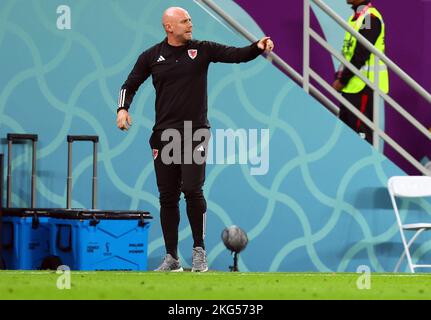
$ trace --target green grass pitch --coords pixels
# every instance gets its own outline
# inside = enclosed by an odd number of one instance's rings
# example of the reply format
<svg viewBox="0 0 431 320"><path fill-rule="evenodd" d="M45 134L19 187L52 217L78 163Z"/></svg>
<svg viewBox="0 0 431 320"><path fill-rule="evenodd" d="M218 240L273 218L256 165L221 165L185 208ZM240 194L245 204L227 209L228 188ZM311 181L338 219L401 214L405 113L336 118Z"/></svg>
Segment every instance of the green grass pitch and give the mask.
<svg viewBox="0 0 431 320"><path fill-rule="evenodd" d="M370 288L359 290L357 284L360 274L348 273L239 273L217 272L199 273L111 272L71 272L70 277L71 289L59 290L57 286L57 281L61 275L47 271L0 271L0 299L115 299L186 300L190 299L207 300L219 300L316 299L431 299L431 274L385 274L371 273Z"/></svg>

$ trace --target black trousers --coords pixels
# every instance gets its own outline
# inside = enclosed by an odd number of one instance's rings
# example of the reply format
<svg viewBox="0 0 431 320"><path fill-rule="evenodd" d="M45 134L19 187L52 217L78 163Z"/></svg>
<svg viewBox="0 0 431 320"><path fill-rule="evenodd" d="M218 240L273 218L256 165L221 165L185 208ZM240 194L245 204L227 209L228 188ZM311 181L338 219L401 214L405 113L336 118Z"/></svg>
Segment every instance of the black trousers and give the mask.
<svg viewBox="0 0 431 320"><path fill-rule="evenodd" d="M165 243L166 252L178 259L177 249L178 245L178 231L180 220L179 204L181 193L184 193L186 202L187 214L191 229L194 242L194 247L200 247L204 248L205 227L207 204L202 190L205 180L206 154L210 133L209 129L199 129L206 134L206 139L203 137L197 141L193 141L190 137L185 137L184 131L178 131L181 137L181 145L180 157L175 157L172 148L174 141L161 141L163 131L154 131L150 139L150 145L153 151L153 157L158 189L159 191L161 225ZM204 159L203 163L192 158L190 154L190 150ZM180 161L175 161L171 163L174 158ZM165 152L170 149L171 152Z"/></svg>
<svg viewBox="0 0 431 320"><path fill-rule="evenodd" d="M363 114L369 119L373 122L373 110L374 106L373 101L373 91L367 86L360 92L355 94L351 94L343 93L343 97L344 97L351 103ZM365 139L371 144L373 144L373 130L364 123L359 119L342 104L340 107L340 119L348 125L352 129L356 132L362 135L365 135Z"/></svg>

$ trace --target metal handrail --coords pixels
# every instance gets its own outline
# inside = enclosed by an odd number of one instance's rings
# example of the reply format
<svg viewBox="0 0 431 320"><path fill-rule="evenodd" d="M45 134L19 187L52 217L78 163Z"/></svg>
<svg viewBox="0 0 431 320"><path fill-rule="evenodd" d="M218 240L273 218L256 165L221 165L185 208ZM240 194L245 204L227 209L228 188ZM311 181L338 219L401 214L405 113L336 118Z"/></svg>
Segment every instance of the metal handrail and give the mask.
<svg viewBox="0 0 431 320"><path fill-rule="evenodd" d="M375 90L379 91L379 95L389 104L396 110L408 121L426 136L427 138L431 140L431 134L428 129L424 126L401 106L388 95L382 92L378 86L376 80L374 84L366 77L352 64L348 61L337 51L331 46L319 35L313 30L310 30L310 36L314 39L325 49L333 55L352 71L356 75L360 77L367 85Z"/></svg>
<svg viewBox="0 0 431 320"><path fill-rule="evenodd" d="M406 73L402 70L385 55L379 51L365 38L351 27L325 4L321 0L304 0L304 62L303 75L297 72L274 52L272 52L266 57L286 73L309 93L321 101L327 109L337 115L340 109L325 95L310 82L310 78L314 79L324 88L337 100L345 106L357 117L370 128L373 129L375 142L374 145L377 149L377 137L380 137L391 146L410 163L417 169L425 175L429 173L427 169L404 149L383 131L378 127L378 107L375 108L374 123L365 116L315 72L309 66L309 40L311 36L319 43L326 43L322 46L331 53L351 70L355 74L363 79L365 83L374 89L374 105L377 106L380 96L411 123L431 140L431 133L402 107L389 96L381 91L378 85L373 84L362 73L335 50L321 37L316 32L310 28L310 1L314 3L330 16L343 28L351 33L362 44L371 52L375 54L376 58L375 83L378 83L378 75L379 59L381 59L388 67L393 70L414 89L427 100L431 102L431 95ZM219 16L235 30L251 42L257 41L257 38L222 9L212 0L193 0L196 2L204 4Z"/></svg>
<svg viewBox="0 0 431 320"><path fill-rule="evenodd" d="M221 8L212 0L194 0L195 2L204 4L225 21L229 25L241 35L249 41L251 42L255 42L259 39L252 34ZM283 60L283 59L273 52L266 56L270 60L282 70L288 74L295 82L302 86L303 84L303 76ZM321 101L328 110L337 115L339 112L339 107L335 105L332 101L313 85L311 83L309 92L315 97Z"/></svg>
<svg viewBox="0 0 431 320"><path fill-rule="evenodd" d="M380 137L392 147L419 171L425 175L429 174L428 170L402 147L383 131L379 127L375 127L375 126L371 120L363 114L346 99L342 96L331 86L322 78L316 73L312 70L310 70L310 75L314 78L334 97L338 99L357 117L364 123L369 127L373 129Z"/></svg>
<svg viewBox="0 0 431 320"><path fill-rule="evenodd" d="M314 79L352 112L364 123L373 130L373 145L377 150L379 147L379 136L391 146L417 169L425 175L430 174L427 169L404 149L394 141L385 133L383 135L379 127L379 103L381 97L393 108L430 140L431 140L431 132L409 113L404 108L388 95L380 90L378 78L379 72L380 59L385 63L387 67L393 71L419 94L431 103L431 94L422 87L383 53L377 50L369 41L342 19L330 8L322 0L304 0L304 62L303 66L304 80L304 90L308 91L310 78ZM341 94L334 94L335 90L327 86L327 82L315 73L311 68L309 64L309 46L310 38L312 38L325 49L339 60L343 65L349 69L369 86L373 89L374 95L374 112L373 123L367 119L369 121L364 121L366 117L361 117L354 106L346 101ZM316 32L311 28L309 19L310 13L310 2L314 3L326 13L344 29L356 37L359 42L371 52L375 55L375 78L373 83L331 46Z"/></svg>
<svg viewBox="0 0 431 320"><path fill-rule="evenodd" d="M393 71L402 79L413 89L429 102L431 103L431 94L412 78L397 65L389 58L384 54L378 50L364 37L360 33L355 30L346 22L340 17L327 5L321 0L306 0L307 2L311 1L319 7L323 11L326 13L345 30L352 34L367 50L371 52L381 60Z"/></svg>

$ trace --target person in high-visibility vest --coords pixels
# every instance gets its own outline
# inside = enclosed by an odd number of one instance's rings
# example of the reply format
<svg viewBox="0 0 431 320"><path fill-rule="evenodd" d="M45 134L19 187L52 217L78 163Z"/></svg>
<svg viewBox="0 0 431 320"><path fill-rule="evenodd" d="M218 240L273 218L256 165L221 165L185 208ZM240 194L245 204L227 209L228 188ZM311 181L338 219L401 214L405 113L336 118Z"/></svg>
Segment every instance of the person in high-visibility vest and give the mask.
<svg viewBox="0 0 431 320"><path fill-rule="evenodd" d="M354 13L349 19L348 24L363 36L381 52L385 53L385 26L382 15L372 4L370 0L347 0L347 3L351 5ZM336 75L336 79L332 86L338 91L362 113L372 121L373 119L373 91L361 78L357 76L347 67L342 64L341 65ZM373 83L375 79L375 55L370 53L352 34L346 32L343 48L343 56L359 70L366 77ZM340 119L343 121L363 138L372 144L373 130L359 119L342 104L340 107ZM378 82L379 88L383 93L388 93L389 89L388 67L379 59L378 74Z"/></svg>

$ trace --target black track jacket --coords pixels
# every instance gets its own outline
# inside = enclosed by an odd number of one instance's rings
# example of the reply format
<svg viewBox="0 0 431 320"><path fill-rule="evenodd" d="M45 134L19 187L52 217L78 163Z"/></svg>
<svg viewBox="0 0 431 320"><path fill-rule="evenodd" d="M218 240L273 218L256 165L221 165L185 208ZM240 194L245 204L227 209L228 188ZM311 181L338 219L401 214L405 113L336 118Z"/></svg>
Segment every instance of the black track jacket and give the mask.
<svg viewBox="0 0 431 320"><path fill-rule="evenodd" d="M209 64L213 62L236 63L246 62L254 59L264 52L259 49L256 42L244 48L230 47L213 42L192 40L183 46L175 47L168 44L166 39L142 53L121 89L118 101L118 110L124 109L128 110L137 91L141 84L151 75L156 93L156 119L153 131L171 128L180 129L184 127L184 121L192 121L193 128L209 127L209 122L207 118L207 75Z"/></svg>

